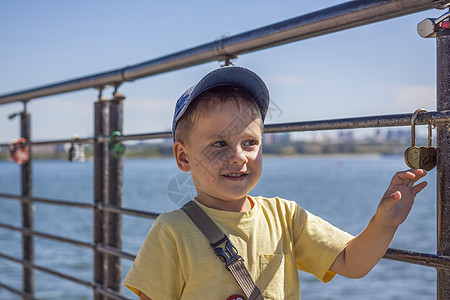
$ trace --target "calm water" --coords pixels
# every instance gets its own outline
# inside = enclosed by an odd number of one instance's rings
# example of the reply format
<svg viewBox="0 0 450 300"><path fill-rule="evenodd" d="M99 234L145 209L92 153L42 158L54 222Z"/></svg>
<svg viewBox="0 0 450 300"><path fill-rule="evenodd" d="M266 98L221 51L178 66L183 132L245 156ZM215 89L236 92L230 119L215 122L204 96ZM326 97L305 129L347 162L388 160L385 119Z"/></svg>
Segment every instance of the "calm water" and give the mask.
<svg viewBox="0 0 450 300"><path fill-rule="evenodd" d="M354 235L358 234L366 225L375 211L379 201L394 173L405 168L402 156L386 157L265 158L262 178L251 195L277 196L296 201L309 210ZM382 260L365 278L358 280L347 279L338 276L328 284L323 284L308 274L300 273L303 299L436 299L436 274L435 269L386 260ZM179 173L175 164L171 159L125 160L124 173L123 206L151 211L162 212L178 208L170 200L167 193L167 186L171 179ZM34 178L33 187L35 196L91 203L93 196L93 163L71 163L63 161L35 161L33 165ZM434 253L436 241L436 198L435 171L430 171L428 177L429 186L417 197L415 205L409 217L399 230L391 247ZM89 242L92 242L92 214L90 210L35 204L34 224L36 230L65 236ZM92 250L54 242L41 238L35 238L35 263L87 280L92 281ZM80 285L37 271L35 275L36 296L43 299L92 299L92 291ZM151 225L152 220L123 216L123 247L125 251L133 253L137 252ZM0 192L18 194L20 190L19 167L11 162L0 161ZM0 281L21 290L22 271L20 265L0 258ZM16 257L21 258L21 234L0 228L0 252ZM20 206L17 200L0 199L0 222L20 226ZM6 290L0 288L0 299L21 299ZM123 277L131 265L130 261L122 259ZM130 292L124 289L123 294L135 299Z"/></svg>

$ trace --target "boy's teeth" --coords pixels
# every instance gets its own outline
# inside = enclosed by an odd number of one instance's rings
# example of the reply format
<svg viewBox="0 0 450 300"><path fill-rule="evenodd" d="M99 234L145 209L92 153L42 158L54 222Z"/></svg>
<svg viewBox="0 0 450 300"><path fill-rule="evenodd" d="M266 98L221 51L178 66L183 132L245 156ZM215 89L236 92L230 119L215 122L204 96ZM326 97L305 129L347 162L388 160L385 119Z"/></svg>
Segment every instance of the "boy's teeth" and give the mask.
<svg viewBox="0 0 450 300"><path fill-rule="evenodd" d="M237 177L238 177L243 175L245 175L240 173L238 174L229 174L226 176Z"/></svg>

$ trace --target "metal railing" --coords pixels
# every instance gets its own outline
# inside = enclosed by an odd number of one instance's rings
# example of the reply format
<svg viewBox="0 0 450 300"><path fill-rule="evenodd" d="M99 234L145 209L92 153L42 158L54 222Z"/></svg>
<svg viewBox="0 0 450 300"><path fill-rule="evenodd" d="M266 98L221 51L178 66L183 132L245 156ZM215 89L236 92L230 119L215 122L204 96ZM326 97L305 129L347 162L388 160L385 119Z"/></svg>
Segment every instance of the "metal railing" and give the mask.
<svg viewBox="0 0 450 300"><path fill-rule="evenodd" d="M0 95L0 104L29 100L52 95L90 88L101 89L106 85L117 86L125 82L204 63L217 60L221 61L234 58L238 55L309 38L406 15L433 8L444 9L449 1L435 0L365 0L363 1L352 1L307 14L219 40L165 56L134 65L102 73L95 74L70 80L4 95Z"/></svg>
<svg viewBox="0 0 450 300"><path fill-rule="evenodd" d="M23 290L18 290L0 282L0 287L28 299L34 299L34 269L51 274L93 289L95 299L127 299L120 294L121 272L119 258L134 260L135 255L122 251L121 224L123 214L154 219L159 213L142 211L122 207L122 159L110 156L108 150L110 136L113 131L122 131L122 97L117 93L109 100L101 97L101 92L105 86L113 86L117 89L122 83L215 60L229 60L245 53L384 20L433 8L443 9L450 5L450 1L414 0L371 1L352 1L223 39L135 65L115 70L12 93L0 95L0 103L25 102L25 108L21 115L21 136L28 140L30 147L38 145L68 143L72 140L30 141L30 116L26 109L26 103L37 98L89 88L100 90L99 101L95 103L95 136L79 140L84 143L92 143L94 147L94 203L81 203L62 200L33 197L32 186L32 158L22 166L22 195L0 194L2 201L20 201L23 219L21 227L0 223L0 228L22 233L23 258L19 259L0 252L0 257L23 265ZM450 191L450 87L450 30L439 30L437 37L437 111L419 114L416 124L431 124L437 127L437 146L439 150L437 162L437 254L431 254L395 249L388 249L385 258L437 268L437 299L450 299ZM33 230L33 203L74 207L94 211L94 235L92 243L85 242L44 232ZM94 282L82 280L34 263L34 236L91 249L94 254ZM398 126L410 126L411 114L402 114L265 125L264 133ZM117 141L171 138L171 132L150 133L116 137Z"/></svg>

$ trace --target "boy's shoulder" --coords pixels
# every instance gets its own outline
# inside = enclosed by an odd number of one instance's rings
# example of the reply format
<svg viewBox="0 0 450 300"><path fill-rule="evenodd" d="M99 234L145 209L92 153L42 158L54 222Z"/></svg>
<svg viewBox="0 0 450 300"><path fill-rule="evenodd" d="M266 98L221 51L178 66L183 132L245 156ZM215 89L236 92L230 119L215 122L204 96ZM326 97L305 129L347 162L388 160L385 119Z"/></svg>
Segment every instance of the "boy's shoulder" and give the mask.
<svg viewBox="0 0 450 300"><path fill-rule="evenodd" d="M171 211L162 213L156 218L155 223L159 223L157 224L167 227L170 223L170 227L185 226L186 222L190 220L189 219L187 215L180 209L178 209Z"/></svg>

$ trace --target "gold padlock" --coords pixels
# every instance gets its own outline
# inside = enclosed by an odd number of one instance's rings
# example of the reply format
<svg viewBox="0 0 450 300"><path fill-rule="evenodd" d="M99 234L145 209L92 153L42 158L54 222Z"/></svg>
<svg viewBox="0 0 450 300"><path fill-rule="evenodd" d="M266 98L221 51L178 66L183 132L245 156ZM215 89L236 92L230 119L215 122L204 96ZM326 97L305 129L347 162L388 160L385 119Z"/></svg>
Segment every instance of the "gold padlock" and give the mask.
<svg viewBox="0 0 450 300"><path fill-rule="evenodd" d="M414 113L411 119L411 147L410 147L405 151L404 156L405 161L408 167L415 169L421 168L420 167L420 150L415 144L415 121L418 115L422 112L426 112L428 110L423 109L419 109L414 112Z"/></svg>

